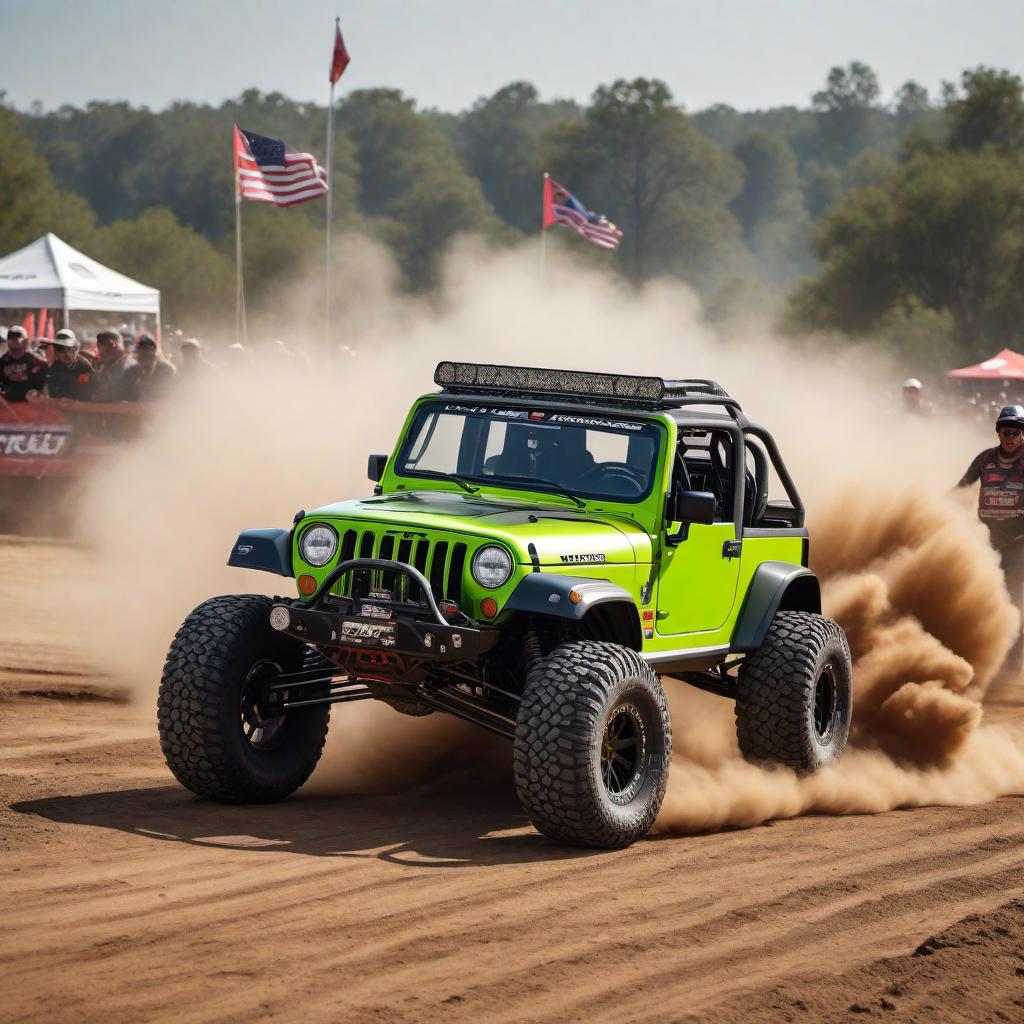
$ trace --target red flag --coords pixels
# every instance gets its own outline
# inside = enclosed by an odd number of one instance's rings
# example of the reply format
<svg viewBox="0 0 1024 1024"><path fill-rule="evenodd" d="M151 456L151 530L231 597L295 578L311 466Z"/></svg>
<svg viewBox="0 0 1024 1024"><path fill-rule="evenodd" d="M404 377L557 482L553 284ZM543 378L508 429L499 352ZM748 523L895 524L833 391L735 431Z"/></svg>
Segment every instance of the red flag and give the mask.
<svg viewBox="0 0 1024 1024"><path fill-rule="evenodd" d="M340 27L340 18L336 18L336 35L329 77L330 84L336 84L350 62L350 57L346 49Z"/></svg>
<svg viewBox="0 0 1024 1024"><path fill-rule="evenodd" d="M30 338L35 337L35 314L30 312L25 317L23 321L22 326L26 333Z"/></svg>
<svg viewBox="0 0 1024 1024"><path fill-rule="evenodd" d="M557 223L553 210L554 188L551 180L546 174L544 178L543 195L542 220L542 230L547 228Z"/></svg>

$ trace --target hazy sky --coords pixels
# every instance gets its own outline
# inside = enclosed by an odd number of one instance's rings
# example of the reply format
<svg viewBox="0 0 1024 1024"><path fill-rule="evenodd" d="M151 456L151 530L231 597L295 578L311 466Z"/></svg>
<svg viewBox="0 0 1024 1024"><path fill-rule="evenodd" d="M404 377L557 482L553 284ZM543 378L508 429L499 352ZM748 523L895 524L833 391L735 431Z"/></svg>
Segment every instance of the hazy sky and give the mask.
<svg viewBox="0 0 1024 1024"><path fill-rule="evenodd" d="M1024 0L622 0L0 0L0 87L19 108L39 99L48 107L97 99L122 99L159 108L176 99L218 102L250 86L299 98L325 101L334 16L339 14L352 60L338 92L385 85L403 90L422 105L457 111L515 79L534 82L544 98L567 97L585 100L597 84L642 75L666 79L678 100L692 111L720 101L744 109L808 102L831 66L859 58L877 70L886 100L903 80L916 79L936 95L940 82L980 63L1024 72Z"/></svg>

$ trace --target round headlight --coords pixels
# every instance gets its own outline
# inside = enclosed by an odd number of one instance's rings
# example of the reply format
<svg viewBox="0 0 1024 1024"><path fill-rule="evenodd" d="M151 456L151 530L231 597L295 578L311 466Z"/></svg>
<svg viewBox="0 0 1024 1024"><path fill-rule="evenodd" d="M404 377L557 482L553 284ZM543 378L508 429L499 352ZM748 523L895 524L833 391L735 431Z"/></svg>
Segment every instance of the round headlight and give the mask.
<svg viewBox="0 0 1024 1024"><path fill-rule="evenodd" d="M304 561L311 565L319 567L329 562L336 552L338 545L337 533L330 527L319 523L309 528L303 533L299 545L299 551Z"/></svg>
<svg viewBox="0 0 1024 1024"><path fill-rule="evenodd" d="M492 545L483 547L477 551L472 561L471 571L474 580L482 586L491 589L501 587L509 578L512 572L512 559L504 548Z"/></svg>

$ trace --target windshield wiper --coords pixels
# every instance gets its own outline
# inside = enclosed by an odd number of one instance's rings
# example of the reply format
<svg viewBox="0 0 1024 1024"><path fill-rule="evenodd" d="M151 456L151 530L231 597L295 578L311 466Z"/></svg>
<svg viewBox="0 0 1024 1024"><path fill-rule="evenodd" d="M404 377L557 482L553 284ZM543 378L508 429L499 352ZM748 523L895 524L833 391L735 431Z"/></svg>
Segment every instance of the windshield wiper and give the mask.
<svg viewBox="0 0 1024 1024"><path fill-rule="evenodd" d="M434 475L453 481L469 493L473 494L477 493L481 488L474 486L461 477L452 473L438 472Z"/></svg>
<svg viewBox="0 0 1024 1024"><path fill-rule="evenodd" d="M556 482L539 477L513 476L501 473L500 477L495 477L496 480L513 480L536 483L545 485L554 489L559 493L573 501L580 510L586 509L586 503L573 493Z"/></svg>

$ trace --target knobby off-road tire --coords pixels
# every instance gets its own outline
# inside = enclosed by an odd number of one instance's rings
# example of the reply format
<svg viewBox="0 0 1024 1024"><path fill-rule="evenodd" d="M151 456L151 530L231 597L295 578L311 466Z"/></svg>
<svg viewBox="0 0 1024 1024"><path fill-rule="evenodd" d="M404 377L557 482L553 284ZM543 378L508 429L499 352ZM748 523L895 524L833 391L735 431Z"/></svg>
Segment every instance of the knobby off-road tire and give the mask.
<svg viewBox="0 0 1024 1024"><path fill-rule="evenodd" d="M751 762L784 764L802 772L812 772L838 759L846 746L852 713L852 673L848 646L842 629L835 622L816 614L790 611L776 613L761 649L747 656L740 669L737 684L736 719L739 747L745 758Z"/></svg>
<svg viewBox="0 0 1024 1024"><path fill-rule="evenodd" d="M183 785L200 796L226 803L269 803L283 799L306 781L320 758L328 729L329 705L289 710L283 717L262 719L252 705L255 682L301 668L303 644L269 627L270 598L256 595L216 596L197 607L184 621L170 646L159 691L158 718L160 741L169 768Z"/></svg>
<svg viewBox="0 0 1024 1024"><path fill-rule="evenodd" d="M636 652L612 643L576 640L559 647L529 671L518 715L514 749L514 778L519 800L536 829L548 837L572 844L612 848L627 846L647 833L654 822L665 794L671 754L671 721L660 680Z"/></svg>

